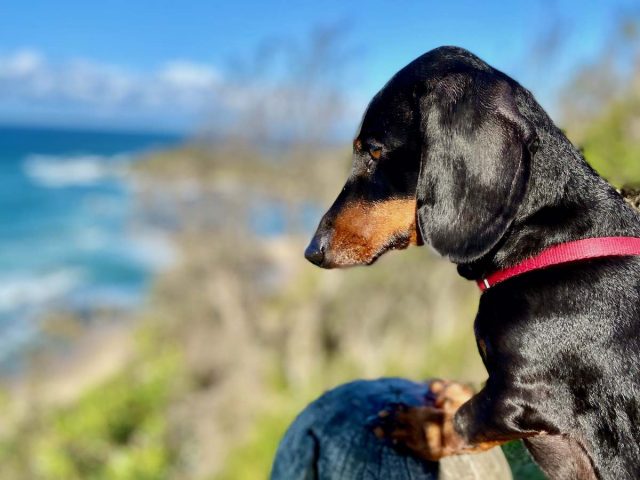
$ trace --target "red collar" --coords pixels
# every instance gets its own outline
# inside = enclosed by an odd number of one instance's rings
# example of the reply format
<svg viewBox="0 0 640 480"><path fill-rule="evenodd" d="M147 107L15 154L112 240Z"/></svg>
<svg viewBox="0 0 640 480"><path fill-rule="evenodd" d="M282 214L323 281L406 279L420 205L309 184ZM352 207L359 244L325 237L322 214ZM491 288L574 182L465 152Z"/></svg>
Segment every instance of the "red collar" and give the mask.
<svg viewBox="0 0 640 480"><path fill-rule="evenodd" d="M477 281L480 290L484 291L498 283L530 271L546 268L551 266L583 260L603 257L620 256L640 255L640 238L634 237L602 237L598 238L590 238L554 245L545 249L537 255L509 268L497 271Z"/></svg>

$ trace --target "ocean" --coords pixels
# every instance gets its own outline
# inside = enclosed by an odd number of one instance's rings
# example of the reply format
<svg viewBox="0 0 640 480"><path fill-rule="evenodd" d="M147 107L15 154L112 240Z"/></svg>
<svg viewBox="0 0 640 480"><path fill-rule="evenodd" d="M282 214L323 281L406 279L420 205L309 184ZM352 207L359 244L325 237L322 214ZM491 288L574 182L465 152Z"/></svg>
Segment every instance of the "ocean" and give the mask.
<svg viewBox="0 0 640 480"><path fill-rule="evenodd" d="M134 189L126 174L128 168L141 153L179 143L180 137L169 135L0 127L0 278L0 370L15 363L15 359L39 338L43 319L52 312L63 311L81 315L101 309L130 309L139 304L145 293L153 273L171 261L171 248L166 237L140 224L136 217Z"/></svg>

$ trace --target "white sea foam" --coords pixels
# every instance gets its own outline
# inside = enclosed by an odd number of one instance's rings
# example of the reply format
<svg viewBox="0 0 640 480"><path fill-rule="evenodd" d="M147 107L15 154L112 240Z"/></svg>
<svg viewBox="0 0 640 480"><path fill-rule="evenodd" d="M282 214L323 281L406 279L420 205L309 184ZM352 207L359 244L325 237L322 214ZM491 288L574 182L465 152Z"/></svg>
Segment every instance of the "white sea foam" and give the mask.
<svg viewBox="0 0 640 480"><path fill-rule="evenodd" d="M124 173L128 164L129 156L122 154L112 156L90 155L77 155L65 156L33 154L26 157L24 163L24 170L27 176L39 185L51 188L58 188L70 186L90 186L109 179L121 177Z"/></svg>
<svg viewBox="0 0 640 480"><path fill-rule="evenodd" d="M63 269L42 275L8 277L0 278L0 314L26 307L32 307L43 304L61 297L68 293L82 281L82 273L77 269Z"/></svg>

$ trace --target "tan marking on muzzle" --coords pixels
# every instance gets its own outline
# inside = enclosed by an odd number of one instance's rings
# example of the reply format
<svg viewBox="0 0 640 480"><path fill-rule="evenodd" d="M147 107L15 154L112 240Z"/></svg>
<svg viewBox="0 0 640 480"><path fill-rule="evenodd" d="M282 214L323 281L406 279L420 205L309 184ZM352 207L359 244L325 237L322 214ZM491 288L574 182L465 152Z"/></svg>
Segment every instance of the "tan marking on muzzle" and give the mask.
<svg viewBox="0 0 640 480"><path fill-rule="evenodd" d="M390 249L403 249L418 243L416 224L416 199L395 199L378 202L360 202L347 205L337 214L333 224L333 233L327 251L329 259L335 266L344 266L364 264L369 264L378 258L381 254Z"/></svg>

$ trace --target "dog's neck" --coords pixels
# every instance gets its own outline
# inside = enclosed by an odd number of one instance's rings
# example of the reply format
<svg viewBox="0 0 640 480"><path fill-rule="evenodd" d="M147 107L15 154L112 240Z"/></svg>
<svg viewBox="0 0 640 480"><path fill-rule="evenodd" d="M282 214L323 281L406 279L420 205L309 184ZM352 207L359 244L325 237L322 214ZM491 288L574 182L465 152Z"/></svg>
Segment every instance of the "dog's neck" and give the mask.
<svg viewBox="0 0 640 480"><path fill-rule="evenodd" d="M489 252L477 261L458 265L458 272L465 278L476 280L498 270L515 265L537 254L549 246L585 238L613 236L640 236L640 213L626 203L623 197L607 182L595 173L585 161L580 153L566 138L547 135L541 145L545 145L532 161L530 182L516 219L498 244ZM562 152L560 156L551 157L551 152Z"/></svg>

